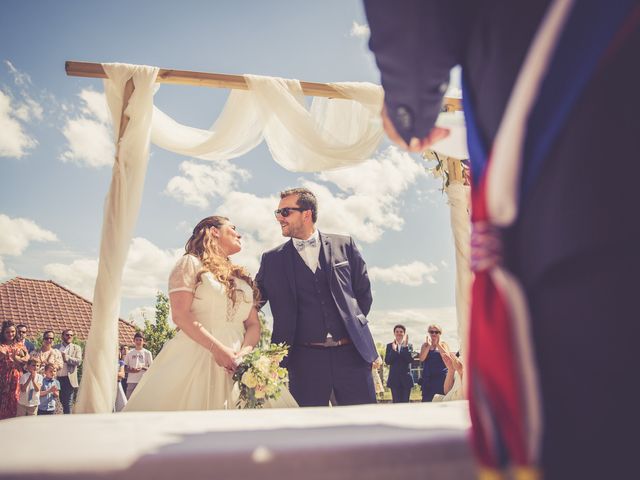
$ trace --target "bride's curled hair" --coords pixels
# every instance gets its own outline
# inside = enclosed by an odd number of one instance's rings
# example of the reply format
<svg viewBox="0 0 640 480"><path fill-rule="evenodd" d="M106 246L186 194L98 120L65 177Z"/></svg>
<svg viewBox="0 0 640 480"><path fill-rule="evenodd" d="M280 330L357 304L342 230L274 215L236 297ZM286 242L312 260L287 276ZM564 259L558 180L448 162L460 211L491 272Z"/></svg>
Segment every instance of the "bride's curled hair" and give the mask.
<svg viewBox="0 0 640 480"><path fill-rule="evenodd" d="M185 246L185 252L199 258L203 265L203 269L197 274L197 283L201 282L202 273L210 272L224 286L227 294L234 306L237 300L237 292L244 294L236 285L236 279L240 278L252 287L253 295L253 301L256 306L259 301L259 291L246 269L240 266L233 264L224 251L220 248L214 234L212 227L219 229L225 224L229 222L228 218L220 216L211 216L203 219L196 225L191 236Z"/></svg>

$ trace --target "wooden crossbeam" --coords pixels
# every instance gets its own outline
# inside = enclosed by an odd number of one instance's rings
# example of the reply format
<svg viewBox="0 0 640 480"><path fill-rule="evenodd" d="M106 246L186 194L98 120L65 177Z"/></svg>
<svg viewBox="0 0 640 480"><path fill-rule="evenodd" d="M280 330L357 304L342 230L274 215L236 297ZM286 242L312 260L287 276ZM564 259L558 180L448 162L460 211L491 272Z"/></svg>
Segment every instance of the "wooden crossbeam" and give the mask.
<svg viewBox="0 0 640 480"><path fill-rule="evenodd" d="M248 90L248 85L242 75L236 75L169 69L160 69L157 78L157 83L164 83L234 89ZM95 78L107 78L105 71L100 63L96 63L72 61L65 61L65 69L68 76ZM306 95L333 98L348 98L329 84L301 81L302 92ZM443 109L449 111L462 109L461 100L447 97L443 103Z"/></svg>

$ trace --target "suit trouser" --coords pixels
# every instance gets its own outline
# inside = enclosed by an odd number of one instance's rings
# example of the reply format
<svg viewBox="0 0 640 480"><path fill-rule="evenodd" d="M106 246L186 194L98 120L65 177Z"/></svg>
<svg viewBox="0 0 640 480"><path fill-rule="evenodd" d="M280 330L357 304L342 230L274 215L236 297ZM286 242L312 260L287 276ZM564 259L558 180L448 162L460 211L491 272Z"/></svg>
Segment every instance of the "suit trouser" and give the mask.
<svg viewBox="0 0 640 480"><path fill-rule="evenodd" d="M70 414L72 409L75 392L75 388L71 384L68 376L58 376L57 378L60 383L60 402L61 402L64 414Z"/></svg>
<svg viewBox="0 0 640 480"><path fill-rule="evenodd" d="M371 365L363 360L353 344L336 347L322 348L295 346L290 351L287 367L289 373L290 391L300 406L327 406L333 391L337 405L350 405L376 403L375 389L371 372Z"/></svg>
<svg viewBox="0 0 640 480"><path fill-rule="evenodd" d="M392 398L393 403L407 403L410 401L410 397L411 387L407 386L397 386L395 387L390 387Z"/></svg>
<svg viewBox="0 0 640 480"><path fill-rule="evenodd" d="M638 408L640 397L633 366L637 364L637 344L640 334L637 285L640 266L636 246L625 252L610 248L573 258L555 267L526 289L532 318L532 326L544 412L543 466L546 479L629 478L630 472L637 471L637 447L631 439L637 436L640 419Z"/></svg>

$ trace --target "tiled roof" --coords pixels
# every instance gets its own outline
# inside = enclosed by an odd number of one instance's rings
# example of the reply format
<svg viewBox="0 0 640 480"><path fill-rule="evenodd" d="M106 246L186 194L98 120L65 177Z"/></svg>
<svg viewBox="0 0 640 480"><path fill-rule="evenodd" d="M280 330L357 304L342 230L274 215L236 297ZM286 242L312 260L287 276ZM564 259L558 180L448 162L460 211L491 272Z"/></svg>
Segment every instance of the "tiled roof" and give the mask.
<svg viewBox="0 0 640 480"><path fill-rule="evenodd" d="M35 338L39 336L46 330L53 330L58 336L63 329L72 328L78 339L86 340L88 334L92 316L92 303L75 293L50 280L40 280L17 277L0 285L0 320L11 320L17 324L22 322L29 327L28 338ZM118 319L119 344L132 345L135 327L122 319Z"/></svg>

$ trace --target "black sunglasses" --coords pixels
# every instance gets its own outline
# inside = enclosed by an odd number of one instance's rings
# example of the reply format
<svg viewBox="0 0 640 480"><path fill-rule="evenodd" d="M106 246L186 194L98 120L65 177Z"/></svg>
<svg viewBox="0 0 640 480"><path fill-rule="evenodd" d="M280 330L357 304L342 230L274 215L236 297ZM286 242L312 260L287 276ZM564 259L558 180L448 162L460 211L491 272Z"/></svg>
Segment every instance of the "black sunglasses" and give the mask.
<svg viewBox="0 0 640 480"><path fill-rule="evenodd" d="M285 218L290 215L291 211L297 211L302 212L307 210L299 207L283 207L285 208L278 209L274 211L275 216L280 215Z"/></svg>
<svg viewBox="0 0 640 480"><path fill-rule="evenodd" d="M428 333L431 334L439 334L442 332L434 330L429 330Z"/></svg>

